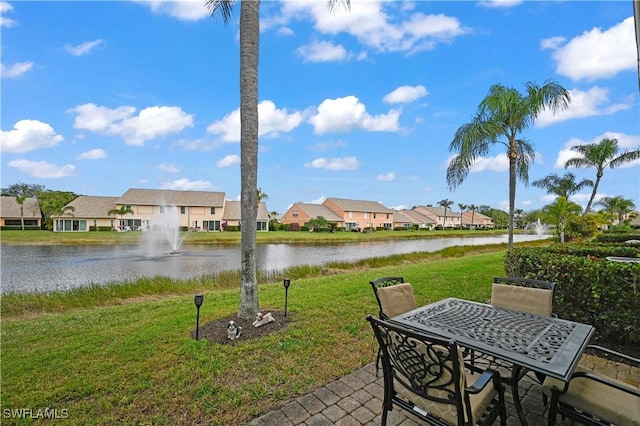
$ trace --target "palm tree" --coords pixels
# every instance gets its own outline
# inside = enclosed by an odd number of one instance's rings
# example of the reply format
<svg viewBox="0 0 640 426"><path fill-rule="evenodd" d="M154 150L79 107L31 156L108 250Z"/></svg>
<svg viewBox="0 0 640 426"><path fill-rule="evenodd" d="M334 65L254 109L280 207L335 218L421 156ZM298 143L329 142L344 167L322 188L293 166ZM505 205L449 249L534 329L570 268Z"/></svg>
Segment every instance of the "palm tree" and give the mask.
<svg viewBox="0 0 640 426"><path fill-rule="evenodd" d="M460 210L460 230L464 229L463 228L462 220L464 211L468 208L468 206L464 204L460 203L458 203L458 206Z"/></svg>
<svg viewBox="0 0 640 426"><path fill-rule="evenodd" d="M475 205L473 204L469 205L467 207L472 213L471 220L471 224L470 226L472 230L474 227L474 218L476 209L478 209L479 208Z"/></svg>
<svg viewBox="0 0 640 426"><path fill-rule="evenodd" d="M547 193L555 195L559 197L563 196L568 199L573 195L577 193L585 187L593 187L593 182L589 179L584 179L579 182L575 182L575 174L568 172L562 177L555 174L551 174L541 179L532 182L533 186L546 189Z"/></svg>
<svg viewBox="0 0 640 426"><path fill-rule="evenodd" d="M582 210L580 206L574 202L568 201L566 197L560 196L554 203L547 206L543 209L544 213L545 222L552 224L556 226L556 232L558 235L561 243L565 243L565 231L568 224L571 219L579 216Z"/></svg>
<svg viewBox="0 0 640 426"><path fill-rule="evenodd" d="M593 187L592 194L584 211L585 216L589 212L597 192L598 187L601 179L607 166L613 169L635 160L640 159L640 149L629 151L625 150L622 154L618 154L618 143L617 139L604 138L598 143L579 145L574 146L570 149L576 152L579 156L567 160L565 164L565 168L572 167L580 168L585 167L592 167L596 168L596 179Z"/></svg>
<svg viewBox="0 0 640 426"><path fill-rule="evenodd" d="M497 84L491 87L488 94L480 103L477 114L472 121L459 127L448 150L458 152L449 164L446 177L450 189L457 187L465 180L476 159L489 153L491 147L498 142L507 148L507 155L509 159L509 228L508 247L513 248L514 213L516 189L516 176L528 185L528 168L535 155L534 147L528 140L519 138L518 135L531 124L543 110L548 109L554 113L568 107L570 96L567 90L552 80L548 80L541 87L533 83L527 83L525 95L512 88ZM499 140L502 136L507 140Z"/></svg>
<svg viewBox="0 0 640 426"><path fill-rule="evenodd" d="M24 203L26 199L26 195L19 195L15 197L16 201L20 206L21 227L21 230L25 231L24 230Z"/></svg>
<svg viewBox="0 0 640 426"><path fill-rule="evenodd" d="M256 249L257 219L258 201L257 197L258 129L258 68L260 27L259 22L259 10L260 0L242 0L240 8L240 92L241 156L241 272L239 319L253 319L259 310L256 259L255 255ZM204 0L211 16L221 14L225 25L229 22L236 0ZM342 2L349 8L350 0L329 0L328 4L331 11L337 2Z"/></svg>
<svg viewBox="0 0 640 426"><path fill-rule="evenodd" d="M49 212L51 218L55 217L59 218L63 215L68 212L75 212L75 207L63 204L63 202L58 198L54 199L50 200L46 207ZM53 227L54 230L59 229L57 226ZM58 226L60 226L59 223L58 221Z"/></svg>
<svg viewBox="0 0 640 426"><path fill-rule="evenodd" d="M439 206L444 208L443 228L444 230L446 227L446 221L447 215L446 217L447 210L450 206L454 204L454 202L450 200L446 199L439 201L438 204Z"/></svg>
<svg viewBox="0 0 640 426"><path fill-rule="evenodd" d="M126 214L133 214L134 212L131 208L130 206L123 206L125 205L121 206L121 207L109 210L107 214L108 216L115 215L120 216L121 221L122 220Z"/></svg>
<svg viewBox="0 0 640 426"><path fill-rule="evenodd" d="M626 199L621 196L616 196L612 197L604 197L593 205L601 205L610 215L612 224L615 219L617 219L618 225L622 223L625 216L633 211L636 207L633 201L629 199Z"/></svg>

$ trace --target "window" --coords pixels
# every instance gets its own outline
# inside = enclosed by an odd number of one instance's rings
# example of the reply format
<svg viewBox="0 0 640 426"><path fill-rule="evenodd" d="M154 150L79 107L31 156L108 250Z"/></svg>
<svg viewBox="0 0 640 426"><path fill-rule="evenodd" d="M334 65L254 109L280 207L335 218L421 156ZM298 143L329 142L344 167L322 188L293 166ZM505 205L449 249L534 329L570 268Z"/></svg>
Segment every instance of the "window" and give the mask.
<svg viewBox="0 0 640 426"><path fill-rule="evenodd" d="M298 217L299 215L299 211L297 210L293 210L292 212L292 216L294 217Z"/></svg>
<svg viewBox="0 0 640 426"><path fill-rule="evenodd" d="M160 214L164 214L165 212L165 206L159 206L159 212Z"/></svg>
<svg viewBox="0 0 640 426"><path fill-rule="evenodd" d="M364 218L367 219L369 218L369 214L368 212L364 212L363 215Z"/></svg>
<svg viewBox="0 0 640 426"><path fill-rule="evenodd" d="M267 222L263 221L259 221L258 223L257 221L257 231L266 231L267 229Z"/></svg>
<svg viewBox="0 0 640 426"><path fill-rule="evenodd" d="M181 214L185 214L186 212L186 207L182 206L180 208L180 212Z"/></svg>
<svg viewBox="0 0 640 426"><path fill-rule="evenodd" d="M210 209L210 213L211 215L215 215L216 213L215 207L211 207Z"/></svg>

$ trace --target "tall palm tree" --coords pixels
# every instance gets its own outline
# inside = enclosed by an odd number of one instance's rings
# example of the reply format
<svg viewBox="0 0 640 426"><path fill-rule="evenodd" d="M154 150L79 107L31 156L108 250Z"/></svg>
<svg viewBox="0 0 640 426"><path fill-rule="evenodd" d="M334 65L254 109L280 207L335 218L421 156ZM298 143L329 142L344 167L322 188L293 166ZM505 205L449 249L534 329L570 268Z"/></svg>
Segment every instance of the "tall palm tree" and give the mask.
<svg viewBox="0 0 640 426"><path fill-rule="evenodd" d="M239 319L253 319L259 310L256 257L257 212L258 208L257 174L258 158L258 70L260 25L259 20L259 10L260 0L241 0L239 29L240 37L240 90L241 160L241 273ZM204 0L211 16L221 14L225 25L229 22L236 0ZM350 0L328 0L330 11L338 1L350 7Z"/></svg>
<svg viewBox="0 0 640 426"><path fill-rule="evenodd" d="M612 225L616 218L619 225L622 223L625 216L633 211L636 207L633 201L629 199L626 199L621 196L616 196L612 197L604 197L593 205L601 205L610 215L611 219Z"/></svg>
<svg viewBox="0 0 640 426"><path fill-rule="evenodd" d="M565 162L565 168L573 167L580 168L592 167L596 168L596 179L593 187L592 194L584 211L585 215L589 213L592 204L596 195L599 184L606 167L613 169L635 160L640 159L640 149L629 151L625 150L623 153L619 154L618 143L617 139L604 138L598 143L579 145L574 146L570 149L576 152L578 156L570 159Z"/></svg>
<svg viewBox="0 0 640 426"><path fill-rule="evenodd" d="M26 195L19 195L15 197L16 201L20 206L21 227L21 230L25 231L24 230L24 203L26 199Z"/></svg>
<svg viewBox="0 0 640 426"><path fill-rule="evenodd" d="M526 84L526 94L522 94L515 89L498 84L492 85L488 94L480 103L477 114L472 121L459 127L448 149L459 152L453 158L448 166L446 178L450 189L457 187L465 180L476 159L489 153L491 147L498 143L506 146L509 163L509 226L508 247L513 248L514 213L516 189L516 176L528 185L528 168L535 155L534 146L528 140L519 138L519 134L533 123L533 122L543 110L548 109L554 113L567 108L570 101L570 96L567 90L552 80L547 80L542 87L530 82Z"/></svg>
<svg viewBox="0 0 640 426"><path fill-rule="evenodd" d="M556 174L551 174L541 179L532 182L533 186L546 189L547 193L555 195L559 197L563 196L568 199L573 195L577 193L585 187L593 187L594 183L589 179L584 179L579 182L576 182L574 173L567 172L562 178Z"/></svg>
<svg viewBox="0 0 640 426"><path fill-rule="evenodd" d="M447 209L450 208L454 203L454 202L448 199L443 199L437 203L439 206L444 208L443 228L444 230L446 227L446 221L447 215L446 217Z"/></svg>
<svg viewBox="0 0 640 426"><path fill-rule="evenodd" d="M460 230L464 229L463 228L462 220L464 211L468 208L468 206L464 204L460 203L458 203L458 206L460 210Z"/></svg>

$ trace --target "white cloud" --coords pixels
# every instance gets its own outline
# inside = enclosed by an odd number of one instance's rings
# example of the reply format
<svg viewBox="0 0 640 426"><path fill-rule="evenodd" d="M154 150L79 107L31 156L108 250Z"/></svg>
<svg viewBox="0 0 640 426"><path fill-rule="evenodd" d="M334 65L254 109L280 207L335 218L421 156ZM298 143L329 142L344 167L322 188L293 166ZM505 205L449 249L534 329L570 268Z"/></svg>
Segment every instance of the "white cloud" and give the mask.
<svg viewBox="0 0 640 426"><path fill-rule="evenodd" d="M439 43L447 43L459 36L468 32L456 18L443 15L425 15L421 13L414 13L412 9L401 2L385 2L378 0L352 2L349 12L337 7L334 13L328 13L325 1L304 2L293 0L283 1L281 17L271 19L269 25L282 24L294 19L308 19L313 21L314 29L324 34L335 35L343 32L354 36L362 44L377 51L399 51L412 52L433 48Z"/></svg>
<svg viewBox="0 0 640 426"><path fill-rule="evenodd" d="M0 132L0 150L4 152L23 153L42 148L52 147L64 140L63 136L57 134L49 124L36 120L19 120L14 126L13 130Z"/></svg>
<svg viewBox="0 0 640 426"><path fill-rule="evenodd" d="M226 168L241 163L241 159L239 155L227 155L222 159L217 162L216 165L217 168Z"/></svg>
<svg viewBox="0 0 640 426"><path fill-rule="evenodd" d="M386 114L381 114L376 116L372 116L367 113L365 105L360 102L356 96L348 96L347 97L332 99L326 99L317 107L317 114L310 117L309 122L313 125L316 134L320 134L332 132L348 132L354 129L359 129L367 131L395 131L399 130L399 121L400 111L392 109Z"/></svg>
<svg viewBox="0 0 640 426"><path fill-rule="evenodd" d="M274 103L268 99L258 104L259 129L259 137L277 137L283 132L289 132L299 126L302 121L303 117L302 113L298 111L289 114L286 108L282 109L277 109ZM221 135L221 139L226 142L240 142L240 109L238 108L224 117L224 118L213 123L208 126L207 132L211 134Z"/></svg>
<svg viewBox="0 0 640 426"><path fill-rule="evenodd" d="M553 168L562 169L568 160L577 156L577 153L570 148L574 146L599 143L603 139L615 139L618 141L619 155L625 150L631 150L640 149L640 136L636 135L630 135L608 131L589 140L583 140L576 138L571 138L565 143L564 148L560 150ZM628 168L640 166L640 159L632 162L626 163L618 168Z"/></svg>
<svg viewBox="0 0 640 426"><path fill-rule="evenodd" d="M71 45L66 45L65 50L69 53L75 56L82 56L87 54L95 47L101 44L103 41L99 39L91 41L85 42L75 46Z"/></svg>
<svg viewBox="0 0 640 426"><path fill-rule="evenodd" d="M74 128L89 130L95 132L122 137L127 144L142 146L147 141L173 133L177 133L188 127L193 127L193 116L185 113L178 107L159 106L149 107L141 110L137 116L133 116L136 109L130 106L123 106L113 109L89 103L78 106L68 110L77 114L74 123Z"/></svg>
<svg viewBox="0 0 640 426"><path fill-rule="evenodd" d="M535 122L535 127L544 127L556 123L568 120L603 115L610 115L618 111L632 108L631 100L613 104L609 102L608 94L609 89L595 86L587 91L582 91L577 89L569 90L571 101L567 109L554 114L549 110L545 110L541 112Z"/></svg>
<svg viewBox="0 0 640 426"><path fill-rule="evenodd" d="M192 181L186 178L182 178L169 182L167 182L161 185L160 189L185 190L191 190L195 191L200 190L211 190L215 189L211 182L204 180L200 180Z"/></svg>
<svg viewBox="0 0 640 426"><path fill-rule="evenodd" d="M177 173L181 171L180 167L179 167L173 163L160 163L158 167L160 171L168 173Z"/></svg>
<svg viewBox="0 0 640 426"><path fill-rule="evenodd" d="M376 181L383 182L390 182L395 180L395 173L391 172L389 172L389 173L377 175L376 177Z"/></svg>
<svg viewBox="0 0 640 426"><path fill-rule="evenodd" d="M282 36L291 36L295 35L294 31L291 29L287 27L279 27L276 33Z"/></svg>
<svg viewBox="0 0 640 426"><path fill-rule="evenodd" d="M79 159L90 160L103 159L107 157L107 154L105 150L97 148L98 149L92 149L83 153L79 154L77 158Z"/></svg>
<svg viewBox="0 0 640 426"><path fill-rule="evenodd" d="M304 61L317 63L321 62L340 61L344 61L349 58L349 54L345 48L340 44L336 45L330 42L324 41L315 41L302 46L297 49L298 54L302 57Z"/></svg>
<svg viewBox="0 0 640 426"><path fill-rule="evenodd" d="M509 161L507 156L505 153L501 153L493 157L483 157L477 158L470 170L470 172L481 172L487 170L499 172L509 171Z"/></svg>
<svg viewBox="0 0 640 426"><path fill-rule="evenodd" d="M356 157L344 157L342 158L331 158L333 159L318 158L309 163L305 163L305 167L322 169L335 171L342 170L357 170L360 164Z"/></svg>
<svg viewBox="0 0 640 426"><path fill-rule="evenodd" d="M412 102L425 96L429 93L423 85L413 86L409 86L405 85L397 88L383 97L383 101L387 103L407 103Z"/></svg>
<svg viewBox="0 0 640 426"><path fill-rule="evenodd" d="M5 66L4 64L0 64L0 74L2 78L14 78L19 76L23 74L32 69L34 62L19 62L21 63L16 63L10 66Z"/></svg>
<svg viewBox="0 0 640 426"><path fill-rule="evenodd" d="M193 21L202 19L210 15L209 14L202 0L188 0L174 1L170 0L166 1L158 0L134 0L135 2L147 5L154 13L166 15L185 21Z"/></svg>
<svg viewBox="0 0 640 426"><path fill-rule="evenodd" d="M59 166L43 161L36 162L22 159L17 159L9 162L8 165L16 168L22 172L36 178L62 178L75 174L75 166L71 165Z"/></svg>
<svg viewBox="0 0 640 426"><path fill-rule="evenodd" d="M480 6L488 8L504 8L513 7L522 4L523 0L484 0L479 2Z"/></svg>
<svg viewBox="0 0 640 426"><path fill-rule="evenodd" d="M13 10L13 6L10 3L3 1L1 2L0 3L0 27L7 27L7 28L15 26L17 23L13 20L2 15L6 14L5 13Z"/></svg>
<svg viewBox="0 0 640 426"><path fill-rule="evenodd" d="M563 46L561 45L564 40L556 37L542 41L541 47L553 49L552 57L556 62L556 73L570 78L574 81L583 80L591 81L602 78L610 78L625 70L632 70L636 69L637 54L635 40L634 20L632 16L603 32L600 28L595 28L574 38Z"/></svg>

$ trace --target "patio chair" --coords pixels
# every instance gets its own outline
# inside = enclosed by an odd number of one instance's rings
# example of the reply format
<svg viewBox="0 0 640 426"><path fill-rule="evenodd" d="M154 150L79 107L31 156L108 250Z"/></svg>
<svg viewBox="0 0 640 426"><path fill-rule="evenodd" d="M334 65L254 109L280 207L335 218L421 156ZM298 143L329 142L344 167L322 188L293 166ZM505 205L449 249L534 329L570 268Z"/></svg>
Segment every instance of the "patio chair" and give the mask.
<svg viewBox="0 0 640 426"><path fill-rule="evenodd" d="M494 277L492 287L491 304L497 307L510 309L542 316L553 316L553 300L557 283L547 281L522 278L500 277ZM504 370L512 372L514 368L513 363L482 354L472 352L467 354L467 366L475 371L490 368L498 369L502 368L501 373L505 384L509 386L517 393L517 387L520 380L530 371L523 367L517 376L507 375ZM545 375L535 372L536 380L541 384L545 379ZM543 403L546 404L546 396L543 394Z"/></svg>
<svg viewBox="0 0 640 426"><path fill-rule="evenodd" d="M553 300L555 293L556 283L540 280L520 278L494 277L492 287L491 304L498 307L506 308L534 314L542 316L549 316L553 315Z"/></svg>
<svg viewBox="0 0 640 426"><path fill-rule="evenodd" d="M433 425L457 425L492 424L499 415L502 426L506 426L506 415L503 386L497 372L489 370L477 375L465 370L462 358L462 353L455 341L449 341L433 336L417 333L383 320L368 315L367 319L371 324L383 355L384 395L383 401L382 426L386 425L388 413L396 406Z"/></svg>
<svg viewBox="0 0 640 426"><path fill-rule="evenodd" d="M550 396L548 426L555 425L557 414L586 425L605 425L614 424L619 426L640 425L640 389L629 384L583 369L579 368L566 383L549 377L544 381L543 388L545 395ZM608 356L614 356L621 361L634 367L640 367L640 359L635 358L600 346L591 345L586 348Z"/></svg>
<svg viewBox="0 0 640 426"><path fill-rule="evenodd" d="M380 311L380 318L387 319L395 315L388 315L383 308L383 302L387 309L391 308L391 310L395 312L398 308L393 306L392 299L398 299L393 297L395 289L390 291L382 290L384 302L380 301L380 295L377 291L383 288L393 287L399 284L404 284L404 277L383 277L373 281L369 281L369 285L373 288L373 293L376 297ZM416 305L414 307L405 311L406 312L417 307ZM399 314L403 314L405 312L399 312ZM415 296L413 302L415 305Z"/></svg>

